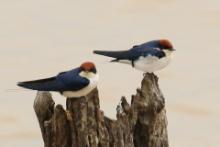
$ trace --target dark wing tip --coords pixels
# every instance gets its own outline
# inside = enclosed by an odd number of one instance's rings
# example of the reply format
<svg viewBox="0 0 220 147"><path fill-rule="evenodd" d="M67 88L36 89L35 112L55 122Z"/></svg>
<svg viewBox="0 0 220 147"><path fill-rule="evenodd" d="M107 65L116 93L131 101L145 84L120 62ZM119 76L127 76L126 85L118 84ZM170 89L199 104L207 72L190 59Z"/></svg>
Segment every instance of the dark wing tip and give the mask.
<svg viewBox="0 0 220 147"><path fill-rule="evenodd" d="M19 82L18 81L17 86L23 87L24 86L24 82Z"/></svg>
<svg viewBox="0 0 220 147"><path fill-rule="evenodd" d="M111 51L107 51L99 50L94 50L93 53L96 54L106 56L112 57L112 54L111 56L112 52Z"/></svg>
<svg viewBox="0 0 220 147"><path fill-rule="evenodd" d="M25 88L28 88L28 83L26 82L19 82L18 81L17 86Z"/></svg>
<svg viewBox="0 0 220 147"><path fill-rule="evenodd" d="M95 50L92 52L95 54L98 54L103 51Z"/></svg>
<svg viewBox="0 0 220 147"><path fill-rule="evenodd" d="M17 86L24 88L35 90L34 87L34 81L27 81L23 82L19 82L18 81Z"/></svg>
<svg viewBox="0 0 220 147"><path fill-rule="evenodd" d="M123 59L129 59L131 55L130 51L129 50L119 51L109 51L97 50L92 51L96 54L97 54L109 57L114 58L118 60Z"/></svg>

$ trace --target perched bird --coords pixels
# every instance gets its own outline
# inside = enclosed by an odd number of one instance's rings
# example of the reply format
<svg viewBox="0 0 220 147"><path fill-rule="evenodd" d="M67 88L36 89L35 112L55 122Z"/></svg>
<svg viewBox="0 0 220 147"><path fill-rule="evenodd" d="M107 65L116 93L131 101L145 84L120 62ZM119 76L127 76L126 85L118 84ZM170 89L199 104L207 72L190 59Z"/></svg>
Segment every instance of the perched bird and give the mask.
<svg viewBox="0 0 220 147"><path fill-rule="evenodd" d="M94 53L97 54L106 56L114 58L116 58L110 61L113 62L117 62L129 64L133 67L144 72L151 73L155 71L159 70L165 67L170 63L172 55L172 53L174 50L173 46L170 41L169 41L165 39L160 39L162 40L155 40L144 43L140 45L136 45L131 48L132 49L121 51L111 51L95 50Z"/></svg>
<svg viewBox="0 0 220 147"><path fill-rule="evenodd" d="M37 80L31 81L20 82L17 84L18 86L34 90L43 91L54 91L59 92L66 97L71 98L80 97L85 96L95 88L97 87L98 81L98 76L97 71L95 65L91 62L85 62L79 67L66 72L62 72L60 73L56 76L44 79Z"/></svg>

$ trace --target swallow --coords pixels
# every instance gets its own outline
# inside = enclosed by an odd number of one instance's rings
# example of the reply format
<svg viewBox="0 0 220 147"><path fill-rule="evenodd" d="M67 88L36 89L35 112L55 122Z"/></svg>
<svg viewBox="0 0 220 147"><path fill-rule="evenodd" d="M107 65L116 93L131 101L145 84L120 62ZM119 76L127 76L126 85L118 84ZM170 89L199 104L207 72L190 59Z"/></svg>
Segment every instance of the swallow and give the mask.
<svg viewBox="0 0 220 147"><path fill-rule="evenodd" d="M135 68L136 69L140 70L146 73L152 73L152 72L160 70L167 66L170 62L172 58L172 54L174 50L173 46L169 40L165 39L161 39L159 40L154 40L138 45L133 46L132 48L128 50L118 51L110 51L98 50L94 50L93 53L110 57L115 58L110 62L116 62L128 64Z"/></svg>
<svg viewBox="0 0 220 147"><path fill-rule="evenodd" d="M81 65L81 66L71 70L64 72L59 73L57 76L52 77L44 79L34 80L32 81L18 82L18 86L29 89L41 91L53 91L61 93L64 96L68 98L73 98L86 96L89 93L95 88L97 87L98 81L98 76L96 68L93 62L86 62L82 64Z"/></svg>

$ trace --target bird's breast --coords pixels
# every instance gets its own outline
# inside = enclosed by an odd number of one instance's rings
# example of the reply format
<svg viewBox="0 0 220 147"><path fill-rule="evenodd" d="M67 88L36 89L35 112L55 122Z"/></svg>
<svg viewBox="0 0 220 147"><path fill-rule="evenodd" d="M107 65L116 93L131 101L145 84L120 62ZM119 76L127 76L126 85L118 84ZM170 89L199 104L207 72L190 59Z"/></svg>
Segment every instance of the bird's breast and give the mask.
<svg viewBox="0 0 220 147"><path fill-rule="evenodd" d="M138 59L134 61L134 66L135 68L144 72L152 73L152 72L163 69L165 67L170 63L172 57L171 55L162 57L163 58L159 58L155 56L151 56L152 55L148 56L145 56L147 57L142 56L138 58Z"/></svg>

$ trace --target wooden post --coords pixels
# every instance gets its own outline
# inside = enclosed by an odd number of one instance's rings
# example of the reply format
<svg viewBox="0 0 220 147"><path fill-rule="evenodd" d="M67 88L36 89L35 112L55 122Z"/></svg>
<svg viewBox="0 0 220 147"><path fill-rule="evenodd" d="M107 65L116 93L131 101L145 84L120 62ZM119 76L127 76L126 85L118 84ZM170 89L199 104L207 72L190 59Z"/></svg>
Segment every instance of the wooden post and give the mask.
<svg viewBox="0 0 220 147"><path fill-rule="evenodd" d="M137 93L132 96L131 106L127 101L125 97L121 97L121 103L117 107L117 119L113 120L105 116L103 111L100 109L98 93L98 89L94 89L88 96L79 98L68 98L66 102L66 109L65 111L61 105L54 106L54 102L51 96L48 92L38 92L34 104L34 108L40 125L45 147L168 147L167 123L164 98L158 86L158 78L153 74L145 74L141 88L137 89Z"/></svg>

